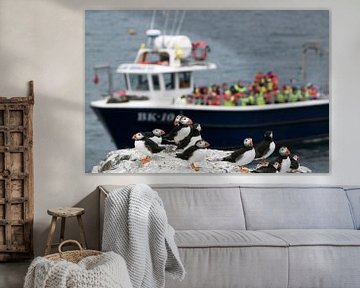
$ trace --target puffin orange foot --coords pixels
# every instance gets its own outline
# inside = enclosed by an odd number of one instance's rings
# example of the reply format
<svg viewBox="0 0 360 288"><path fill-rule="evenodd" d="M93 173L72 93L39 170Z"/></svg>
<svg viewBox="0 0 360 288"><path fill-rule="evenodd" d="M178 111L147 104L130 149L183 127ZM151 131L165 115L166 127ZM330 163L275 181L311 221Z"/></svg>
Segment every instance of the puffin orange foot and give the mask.
<svg viewBox="0 0 360 288"><path fill-rule="evenodd" d="M151 159L149 156L144 157L146 158L141 159L141 163L144 165L152 160Z"/></svg>
<svg viewBox="0 0 360 288"><path fill-rule="evenodd" d="M200 167L195 165L195 163L192 163L191 166L192 170L196 171L197 173L200 169Z"/></svg>
<svg viewBox="0 0 360 288"><path fill-rule="evenodd" d="M240 173L250 173L250 172L249 168L242 166L243 167L239 167L240 171Z"/></svg>

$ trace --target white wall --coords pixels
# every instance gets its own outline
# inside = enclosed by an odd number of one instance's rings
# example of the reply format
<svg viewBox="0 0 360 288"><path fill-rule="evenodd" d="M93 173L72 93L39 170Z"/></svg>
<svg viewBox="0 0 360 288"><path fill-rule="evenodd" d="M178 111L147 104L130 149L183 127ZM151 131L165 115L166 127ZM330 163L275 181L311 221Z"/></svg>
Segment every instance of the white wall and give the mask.
<svg viewBox="0 0 360 288"><path fill-rule="evenodd" d="M341 185L360 185L359 161L360 132L360 1L355 0L331 1L247 1L231 0L181 1L181 5L168 1L125 1L19 0L0 0L0 96L26 96L28 80L34 79L36 90L34 120L35 198L35 250L37 254L43 252L50 217L46 213L47 207L82 205L87 209L85 221L87 235L92 248L97 244L96 194L92 193L99 184L160 183L244 183L268 184L275 183ZM331 21L331 150L331 174L304 176L253 176L220 175L216 176L128 175L124 176L98 175L88 175L84 173L84 94L84 9L153 9L171 8L214 9L295 9L330 9ZM78 232L73 229L71 237Z"/></svg>

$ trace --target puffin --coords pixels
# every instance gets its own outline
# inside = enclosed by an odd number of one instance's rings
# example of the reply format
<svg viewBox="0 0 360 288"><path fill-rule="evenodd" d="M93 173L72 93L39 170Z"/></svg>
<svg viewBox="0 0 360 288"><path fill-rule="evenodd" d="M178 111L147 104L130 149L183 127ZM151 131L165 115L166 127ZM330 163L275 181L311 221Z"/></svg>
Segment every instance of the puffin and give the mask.
<svg viewBox="0 0 360 288"><path fill-rule="evenodd" d="M273 132L271 131L266 131L264 135L264 137L263 141L258 144L255 148L256 156L255 155L255 160L263 160L269 157L274 151L276 146L273 140Z"/></svg>
<svg viewBox="0 0 360 288"><path fill-rule="evenodd" d="M196 123L195 122L192 126L191 124L191 130L189 135L179 142L177 149L186 149L190 147L191 146L195 145L195 144L198 140L202 140L201 134L200 133L202 129L200 124Z"/></svg>
<svg viewBox="0 0 360 288"><path fill-rule="evenodd" d="M286 173L290 171L291 161L289 156L290 154L290 150L286 147L284 146L279 149L279 157L275 161L280 163L280 167L279 172L282 173Z"/></svg>
<svg viewBox="0 0 360 288"><path fill-rule="evenodd" d="M185 115L180 114L176 116L173 123L175 125L173 126L178 126L180 121L180 119Z"/></svg>
<svg viewBox="0 0 360 288"><path fill-rule="evenodd" d="M184 115L180 114L178 114L174 119L173 124L175 128L173 128L173 130L177 130L178 129L174 129L179 127L176 126L179 126L180 120ZM163 136L162 143L167 144L173 144L174 141L173 141L172 137L169 137L169 139L167 139L168 135L164 135L166 136ZM172 130L169 134L173 132Z"/></svg>
<svg viewBox="0 0 360 288"><path fill-rule="evenodd" d="M270 163L267 164L269 165L264 165L259 167L252 171L254 173L279 173L280 163L275 161L276 162Z"/></svg>
<svg viewBox="0 0 360 288"><path fill-rule="evenodd" d="M158 153L165 149L166 148L160 146L155 142L146 137L143 133L139 132L135 134L131 137L136 141L134 143L135 149L139 151L145 155L145 156L146 157L141 160L142 164L146 164L147 163L151 160L151 156L154 154Z"/></svg>
<svg viewBox="0 0 360 288"><path fill-rule="evenodd" d="M143 135L147 138L153 141L158 144L161 144L162 140L162 135L166 134L165 133L163 130L159 129L155 129L150 132L142 132Z"/></svg>
<svg viewBox="0 0 360 288"><path fill-rule="evenodd" d="M191 125L193 124L192 120L188 117L184 116L182 116L179 121L178 125L175 126L168 134L163 137L163 139L169 142L174 142L177 146L180 142L180 141L187 137L190 134L191 130ZM177 119L175 119L174 124L176 120Z"/></svg>
<svg viewBox="0 0 360 288"><path fill-rule="evenodd" d="M206 153L207 147L211 146L210 145L209 143L203 140L199 140L192 146L191 146L185 150L181 153L176 153L176 157L181 159L186 160L191 164L191 168L196 171L199 171L200 167L195 164L198 162L200 162L204 160L206 156L207 152Z"/></svg>
<svg viewBox="0 0 360 288"><path fill-rule="evenodd" d="M299 156L295 154L293 155L291 155L290 158L291 163L290 168L291 170L295 170L299 169L300 165L299 160Z"/></svg>
<svg viewBox="0 0 360 288"><path fill-rule="evenodd" d="M244 146L240 148L240 149L233 152L228 156L223 158L222 160L231 162L236 163L240 166L244 166L252 162L255 158L255 150L253 146L253 143L252 138L248 138L244 139L243 144Z"/></svg>

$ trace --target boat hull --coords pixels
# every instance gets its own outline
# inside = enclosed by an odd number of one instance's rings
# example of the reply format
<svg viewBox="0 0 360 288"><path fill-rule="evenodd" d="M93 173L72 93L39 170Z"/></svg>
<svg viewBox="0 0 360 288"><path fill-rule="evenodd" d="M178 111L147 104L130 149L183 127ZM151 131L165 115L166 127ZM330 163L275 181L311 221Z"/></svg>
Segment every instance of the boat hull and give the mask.
<svg viewBox="0 0 360 288"><path fill-rule="evenodd" d="M251 137L256 144L263 139L264 132L267 130L272 130L274 134L274 138L276 142L289 142L318 139L328 137L329 133L329 103L317 105L300 106L285 108L241 110L219 110L183 108L184 107L159 108L147 107L149 108L122 107L112 108L91 106L92 108L111 136L118 149L134 147L133 141L131 138L134 133L141 131L151 131L156 128L160 128L168 133L173 127L173 121L175 116L179 114L183 114L193 119L194 123L200 123L202 128L202 137L211 144L211 148L222 149L229 149L241 146L244 138Z"/></svg>

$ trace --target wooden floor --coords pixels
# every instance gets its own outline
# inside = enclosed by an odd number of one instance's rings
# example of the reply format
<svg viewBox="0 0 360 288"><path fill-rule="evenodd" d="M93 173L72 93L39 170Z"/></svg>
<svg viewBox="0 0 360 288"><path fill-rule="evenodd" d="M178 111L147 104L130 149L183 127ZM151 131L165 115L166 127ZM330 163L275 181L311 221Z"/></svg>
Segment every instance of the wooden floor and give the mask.
<svg viewBox="0 0 360 288"><path fill-rule="evenodd" d="M0 263L0 287L13 288L19 288L23 287L24 280L27 270L28 266L30 265L30 261L26 262L22 262L4 263Z"/></svg>

